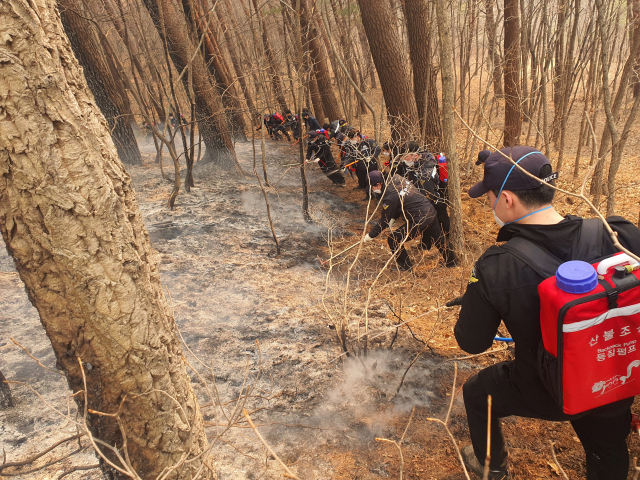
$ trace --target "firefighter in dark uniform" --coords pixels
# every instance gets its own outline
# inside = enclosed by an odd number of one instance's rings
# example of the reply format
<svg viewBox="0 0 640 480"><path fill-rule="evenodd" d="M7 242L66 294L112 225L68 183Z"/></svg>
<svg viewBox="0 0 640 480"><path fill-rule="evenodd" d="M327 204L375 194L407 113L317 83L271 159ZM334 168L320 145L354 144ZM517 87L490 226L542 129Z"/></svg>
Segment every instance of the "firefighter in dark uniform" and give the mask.
<svg viewBox="0 0 640 480"><path fill-rule="evenodd" d="M630 431L632 397L576 415L566 415L542 382L543 371L538 368L538 353L542 338L540 319L540 300L537 287L545 279L533 269L543 265L524 261L517 246L529 242L544 248L559 261L582 260L591 263L616 251L609 236L597 221L586 221L574 215L561 216L552 206L555 191L546 184L556 177L547 158L533 148L520 146L501 150L527 171L542 180L537 181L525 175L497 151L486 156L483 180L468 191L472 199L486 195L500 229L496 240L507 244L489 247L476 264L461 302L462 306L454 333L460 348L474 355L491 348L500 323L504 322L516 345L515 360L494 365L483 370L464 383L463 394L472 444L462 449L463 460L470 469L481 477L487 446L487 396L492 395L490 479L509 479L507 468L508 454L501 428L501 419L508 416L517 416L554 421L570 421L586 453L587 480L623 480L627 478L629 460L626 439ZM610 217L608 221L621 244L636 254L640 254L640 232L634 225L620 217Z"/></svg>
<svg viewBox="0 0 640 480"><path fill-rule="evenodd" d="M291 111L287 109L285 112L284 122L281 128L286 132L290 130L295 141L299 140L301 135L301 131L298 117L297 115L293 115Z"/></svg>
<svg viewBox="0 0 640 480"><path fill-rule="evenodd" d="M446 186L440 181L439 170L439 163L431 153L425 151L421 151L417 142L409 142L405 147L406 152L403 159L404 171L404 176L414 183L418 190L430 200L436 209L440 231L437 237L432 237L424 238L419 247L429 250L438 241L448 241L448 237L450 229L450 218L447 210L446 193ZM450 260L455 263L455 258Z"/></svg>
<svg viewBox="0 0 640 480"><path fill-rule="evenodd" d="M305 163L312 161L318 164L325 175L336 185L345 185L345 180L332 155L326 136L318 131L310 131L308 134L308 144Z"/></svg>
<svg viewBox="0 0 640 480"><path fill-rule="evenodd" d="M322 128L319 123L317 119L312 115L310 113L308 109L303 109L302 113L302 117L305 123L308 132L319 130Z"/></svg>
<svg viewBox="0 0 640 480"><path fill-rule="evenodd" d="M399 270L412 271L412 263L404 247L404 241L424 234L433 228L437 228L437 221L435 209L428 199L419 193L413 184L405 178L395 175L385 187L382 173L376 170L368 174L372 192L376 195L381 195L382 212L380 222L372 228L365 237L365 241L369 241L376 237L388 227L393 227L396 222L404 221L403 225L392 232L387 239L391 251L395 253ZM441 252L446 261L449 255L447 251L443 248Z"/></svg>

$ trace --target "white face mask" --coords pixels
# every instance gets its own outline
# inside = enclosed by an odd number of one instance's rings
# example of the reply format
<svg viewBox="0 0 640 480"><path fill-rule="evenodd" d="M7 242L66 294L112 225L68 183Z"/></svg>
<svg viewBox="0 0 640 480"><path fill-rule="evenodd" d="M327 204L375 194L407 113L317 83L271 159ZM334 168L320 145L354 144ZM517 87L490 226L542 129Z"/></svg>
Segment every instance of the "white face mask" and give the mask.
<svg viewBox="0 0 640 480"><path fill-rule="evenodd" d="M415 162L411 161L405 161L405 163L408 168L412 168L414 166Z"/></svg>
<svg viewBox="0 0 640 480"><path fill-rule="evenodd" d="M382 190L380 189L374 189L372 190L374 194L381 194L382 192Z"/></svg>
<svg viewBox="0 0 640 480"><path fill-rule="evenodd" d="M493 213L495 221L500 228L502 228L505 224L497 215L494 209L493 212Z"/></svg>
<svg viewBox="0 0 640 480"><path fill-rule="evenodd" d="M383 156L388 157L390 156L390 153L382 153Z"/></svg>

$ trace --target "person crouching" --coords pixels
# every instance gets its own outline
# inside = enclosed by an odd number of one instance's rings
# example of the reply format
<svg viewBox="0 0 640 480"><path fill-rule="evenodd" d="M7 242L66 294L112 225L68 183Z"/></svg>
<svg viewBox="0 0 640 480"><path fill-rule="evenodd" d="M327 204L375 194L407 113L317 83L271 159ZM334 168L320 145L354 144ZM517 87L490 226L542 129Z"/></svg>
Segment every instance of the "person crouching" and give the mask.
<svg viewBox="0 0 640 480"><path fill-rule="evenodd" d="M382 172L376 170L368 174L372 192L377 196L381 196L382 212L380 221L370 231L365 237L364 242L372 240L388 227L393 227L397 220L406 220L403 226L391 232L387 240L390 250L396 255L396 260L399 270L408 271L412 270L412 263L404 246L405 241L414 238L433 235L433 228L439 230L435 208L427 198L419 193L415 186L408 180L396 174L391 179L385 188ZM445 260L452 257L443 244L438 247ZM447 262L447 266L455 266L454 262Z"/></svg>
<svg viewBox="0 0 640 480"><path fill-rule="evenodd" d="M318 164L325 175L336 185L345 185L345 180L340 170L335 161L330 149L326 136L322 133L313 130L308 133L308 144L305 164L312 161Z"/></svg>

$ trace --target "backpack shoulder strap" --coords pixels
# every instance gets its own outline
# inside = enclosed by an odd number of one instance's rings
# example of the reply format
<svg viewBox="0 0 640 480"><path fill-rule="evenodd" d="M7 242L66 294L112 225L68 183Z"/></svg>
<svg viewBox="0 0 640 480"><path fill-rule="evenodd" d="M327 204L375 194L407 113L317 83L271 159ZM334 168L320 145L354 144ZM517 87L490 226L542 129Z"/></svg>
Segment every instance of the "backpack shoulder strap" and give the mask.
<svg viewBox="0 0 640 480"><path fill-rule="evenodd" d="M500 247L506 250L514 256L522 261L539 275L545 279L555 275L557 269L562 262L558 257L545 248L538 244L521 237L515 237Z"/></svg>
<svg viewBox="0 0 640 480"><path fill-rule="evenodd" d="M588 262L592 262L602 256L603 240L603 233L604 227L602 222L599 218L583 219L581 229L574 245L572 259L577 260L583 260Z"/></svg>
<svg viewBox="0 0 640 480"><path fill-rule="evenodd" d="M510 240L501 247L522 261L533 270L544 278L554 276L558 267L563 263L557 256L543 246L522 237L515 237ZM576 237L573 250L572 259L592 262L602 256L602 249L603 223L598 219L586 219L583 220L580 232Z"/></svg>

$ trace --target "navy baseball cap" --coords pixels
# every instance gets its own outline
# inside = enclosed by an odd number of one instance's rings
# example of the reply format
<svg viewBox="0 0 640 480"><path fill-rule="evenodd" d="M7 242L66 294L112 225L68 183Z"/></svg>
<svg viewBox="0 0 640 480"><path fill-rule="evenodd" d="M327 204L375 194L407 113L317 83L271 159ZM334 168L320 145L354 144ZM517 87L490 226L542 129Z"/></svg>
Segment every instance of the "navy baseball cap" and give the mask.
<svg viewBox="0 0 640 480"><path fill-rule="evenodd" d="M368 175L370 184L375 185L380 183L384 183L384 181L383 176L381 172L377 170L373 170L375 171L371 171Z"/></svg>
<svg viewBox="0 0 640 480"><path fill-rule="evenodd" d="M484 176L482 181L471 187L468 193L471 198L477 198L492 190L499 190L520 191L533 189L539 187L542 182L549 182L557 178L557 172L544 179L535 180L525 174L499 152L504 153L525 170L535 176L540 178L540 171L543 166L550 165L549 159L535 148L523 146L505 148L497 152L491 153L484 162Z"/></svg>
<svg viewBox="0 0 640 480"><path fill-rule="evenodd" d="M310 138L316 138L319 134L319 132L315 130L311 130L313 131L309 131L308 136Z"/></svg>
<svg viewBox="0 0 640 480"><path fill-rule="evenodd" d="M475 163L475 165L479 165L483 164L490 155L492 151L487 150L483 150L478 153L478 159Z"/></svg>

